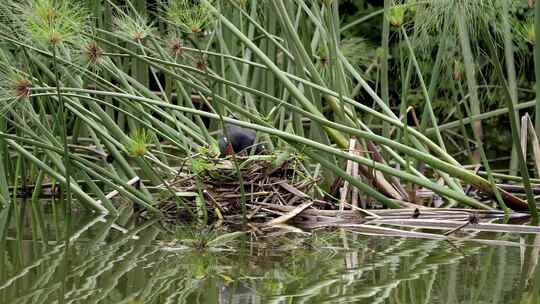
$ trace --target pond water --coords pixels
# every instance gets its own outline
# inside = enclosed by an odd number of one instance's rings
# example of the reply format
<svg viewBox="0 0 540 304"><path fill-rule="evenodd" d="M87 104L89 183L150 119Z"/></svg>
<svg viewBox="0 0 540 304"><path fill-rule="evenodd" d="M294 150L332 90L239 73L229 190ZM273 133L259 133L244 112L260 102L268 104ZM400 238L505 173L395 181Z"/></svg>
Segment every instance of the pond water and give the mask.
<svg viewBox="0 0 540 304"><path fill-rule="evenodd" d="M538 259L538 248L531 245L538 243L534 236L522 237L503 234L488 236L492 239L511 241L514 245L488 245L476 242L458 242L361 235L353 231L341 230L320 230L309 233L278 229L267 231L264 237L251 234L228 234L224 236L219 232L185 228L167 232L160 223L119 220L104 218L85 218L78 216L70 230L71 240L68 247L55 239L62 239L62 231L48 222L42 225L49 241L42 242L36 229L20 229L12 228L3 246L4 258L0 264L0 303L246 303L540 303ZM112 224L121 222L124 227L137 227L125 230Z"/></svg>

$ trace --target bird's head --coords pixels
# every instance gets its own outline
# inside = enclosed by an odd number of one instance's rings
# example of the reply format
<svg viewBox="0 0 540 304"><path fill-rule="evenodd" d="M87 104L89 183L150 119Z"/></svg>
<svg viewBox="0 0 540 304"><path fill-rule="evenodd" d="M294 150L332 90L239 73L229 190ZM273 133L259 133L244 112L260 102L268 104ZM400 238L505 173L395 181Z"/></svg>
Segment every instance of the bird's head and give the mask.
<svg viewBox="0 0 540 304"><path fill-rule="evenodd" d="M227 138L224 136L220 138L218 142L221 155L222 156L229 156L233 154L234 153L232 144L228 142Z"/></svg>

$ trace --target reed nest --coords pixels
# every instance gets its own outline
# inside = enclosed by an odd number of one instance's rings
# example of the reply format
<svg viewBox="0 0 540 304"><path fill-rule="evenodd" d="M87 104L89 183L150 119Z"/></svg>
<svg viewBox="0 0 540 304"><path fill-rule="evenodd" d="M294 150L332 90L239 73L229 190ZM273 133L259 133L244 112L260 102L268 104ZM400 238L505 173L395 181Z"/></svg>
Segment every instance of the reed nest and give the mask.
<svg viewBox="0 0 540 304"><path fill-rule="evenodd" d="M241 177L239 178L237 169L232 160L214 159L201 156L190 160L185 161L191 165L182 166L175 178L169 181L169 189L163 188L164 193L173 190L176 195L176 199L166 199L158 207L169 220L188 219L199 214L204 207L209 219L236 222L244 217L244 201L246 217L249 221L258 222L265 222L284 214L279 208L295 208L302 206L308 206L313 209L322 210L329 210L337 208L335 204L314 198L317 191L318 183L323 179L320 177L312 178L300 160L294 158L281 161L275 156L237 156L236 160Z"/></svg>
<svg viewBox="0 0 540 304"><path fill-rule="evenodd" d="M206 216L209 220L232 224L242 223L244 216L252 227L266 227L287 226L291 229L303 228L308 229L335 227L345 227L370 233L393 235L444 238L444 235L407 231L411 228L418 228L453 231L473 229L477 231L511 231L516 229L520 232L529 233L508 225L492 224L504 218L504 212L497 210L483 210L448 208L429 208L419 205L415 208L391 209L372 209L366 210L349 205L341 207L338 201L326 201L318 198L323 192L319 189L320 177L312 178L300 160L293 158L280 161L274 156L236 157L242 179L240 182L236 167L230 160L201 157L186 159L186 163L191 162L191 166L185 165L178 168L177 176L168 181L168 191L162 187L163 194L174 191L176 199L169 197L158 205L164 215L165 221L172 222L196 220L197 217ZM508 218L519 221L528 218L528 214L513 213ZM242 207L245 199L245 212ZM400 227L405 229L395 229L391 227Z"/></svg>

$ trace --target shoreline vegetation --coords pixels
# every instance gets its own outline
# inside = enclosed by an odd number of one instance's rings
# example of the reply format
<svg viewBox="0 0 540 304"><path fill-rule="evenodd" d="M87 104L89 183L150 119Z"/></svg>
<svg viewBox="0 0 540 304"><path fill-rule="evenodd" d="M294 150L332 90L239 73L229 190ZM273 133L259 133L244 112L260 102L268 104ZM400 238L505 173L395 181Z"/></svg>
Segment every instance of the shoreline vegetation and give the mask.
<svg viewBox="0 0 540 304"><path fill-rule="evenodd" d="M501 0L385 1L376 7L367 1L284 1L211 0L127 1L89 1L85 4L62 0L5 1L0 7L0 225L5 228L29 215L37 233L45 240L41 226L46 201L50 201L55 214L70 220L75 209L117 216L127 205L140 218L157 219L172 225L182 223L243 225L258 231L277 226L296 228L347 227L372 233L448 239L461 230L538 233L536 228L506 223L538 223L537 198L540 193L540 102L534 98L540 93L540 56L535 41L540 32L539 4L510 4ZM268 148L264 154L220 157L217 139L227 123L257 131L257 142ZM439 233L411 231L411 227L446 231ZM366 25L374 28L363 34Z"/></svg>

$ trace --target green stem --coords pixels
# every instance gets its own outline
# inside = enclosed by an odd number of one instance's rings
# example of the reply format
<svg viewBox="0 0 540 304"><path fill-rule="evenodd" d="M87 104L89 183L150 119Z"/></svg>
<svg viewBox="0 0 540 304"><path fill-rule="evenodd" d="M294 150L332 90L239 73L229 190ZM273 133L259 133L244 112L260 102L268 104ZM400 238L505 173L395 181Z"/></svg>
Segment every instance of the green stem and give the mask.
<svg viewBox="0 0 540 304"><path fill-rule="evenodd" d="M383 51L382 61L381 66L381 97L384 103L388 107L390 107L389 98L389 89L388 76L389 54L388 56L389 48L390 23L387 17L390 9L390 0L384 0L384 5L385 17L383 18L382 43L381 47ZM383 122L383 135L389 139L390 135L389 131L390 129L386 122Z"/></svg>
<svg viewBox="0 0 540 304"><path fill-rule="evenodd" d="M472 53L466 20L466 13L464 5L458 4L457 9L456 20L458 28L459 38L464 62L467 84L470 96L471 111L473 116L481 114L480 107L480 102L478 96L475 67L476 67ZM483 141L482 121L476 121L472 123L473 132L477 135L480 141ZM475 151L474 156L476 162L480 161L479 151Z"/></svg>
<svg viewBox="0 0 540 304"><path fill-rule="evenodd" d="M418 177L392 168L383 164L377 163L371 160L349 154L339 150L317 142L274 129L236 120L229 118L223 118L225 122L229 122L238 125L278 136L286 140L310 146L346 159L352 160L390 175L393 175L408 180L436 191L462 202L478 208L489 208L474 199L434 184ZM473 173L458 166L453 165L440 160L436 157L426 154L420 154L419 151L383 137L371 133L340 125L319 117L312 115L311 119L317 119L318 122L324 124L326 128L343 130L347 130L351 134L394 148L399 149L405 153L422 160L440 170L444 171L457 178L461 179L485 190L491 191L490 183L479 177ZM100 95L121 96L146 103L158 105L169 108L215 119L219 119L218 115L194 109L174 105L138 96L134 96L111 92L104 92L80 89L68 89L72 91L90 92ZM82 98L87 96L65 93L66 96L70 96ZM524 208L519 204L520 200L516 200L517 208ZM513 197L507 193L507 197Z"/></svg>
<svg viewBox="0 0 540 304"><path fill-rule="evenodd" d="M531 188L527 163L523 154L523 148L521 145L518 124L516 116L514 115L515 109L510 90L506 81L502 67L498 58L496 49L491 34L487 28L484 28L484 33L487 43L489 52L498 75L499 79L503 83L504 87L505 100L510 113L509 117L510 117L511 128L513 143L518 152L517 155L519 161L521 176L522 174L528 204L533 224L537 225L539 221L535 198Z"/></svg>
<svg viewBox="0 0 540 304"><path fill-rule="evenodd" d="M57 61L57 51L55 46L52 47L53 58L53 62L55 73L55 77L57 97L59 104L59 111L58 116L61 123L61 136L63 144L63 160L65 168L66 192L67 201L67 205L66 216L70 218L69 214L72 202L71 191L71 167L69 153L69 149L67 141L67 126L65 108L62 98L60 83L60 79L59 68Z"/></svg>
<svg viewBox="0 0 540 304"><path fill-rule="evenodd" d="M67 282L67 276L69 265L69 258L68 258L70 246L69 238L70 236L71 214L72 199L71 194L71 165L69 155L69 150L67 140L67 119L61 93L59 67L57 61L57 50L55 45L52 46L53 59L53 63L55 74L55 81L58 103L59 101L59 111L58 116L61 123L61 136L63 144L63 161L65 169L66 191L66 204L64 212L65 227L64 228L64 239L65 245L63 253L64 257L61 268L62 280L60 291L60 303L62 304L65 302Z"/></svg>
<svg viewBox="0 0 540 304"><path fill-rule="evenodd" d="M213 7L211 7L223 25L229 30L257 55L262 62L273 72L277 79L279 79L288 90L294 98L298 100L306 110L318 116L323 117L323 114L315 107L311 101L307 99L300 89L299 90L271 59L247 37L233 24L229 20ZM341 148L346 149L348 145L348 141L342 134L330 129L325 129L329 136L332 137ZM277 5L277 9L282 9L282 5Z"/></svg>
<svg viewBox="0 0 540 304"><path fill-rule="evenodd" d="M535 32L534 57L535 76L536 80L535 86L536 96L535 119L535 125L536 133L540 135L540 46L539 48L540 40L540 1L535 1L535 19L534 17L535 22L534 26Z"/></svg>

